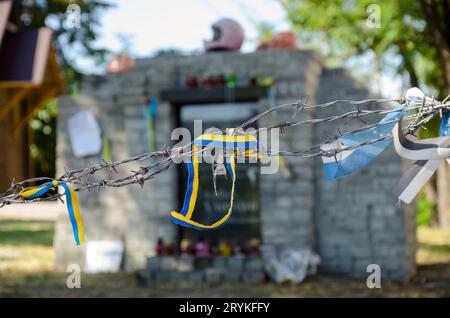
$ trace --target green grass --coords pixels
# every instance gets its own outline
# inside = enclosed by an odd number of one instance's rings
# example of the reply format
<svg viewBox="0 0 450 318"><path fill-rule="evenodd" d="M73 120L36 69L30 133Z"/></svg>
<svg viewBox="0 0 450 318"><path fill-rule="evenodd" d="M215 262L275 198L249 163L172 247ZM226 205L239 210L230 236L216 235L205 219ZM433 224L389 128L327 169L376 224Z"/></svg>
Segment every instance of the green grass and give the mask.
<svg viewBox="0 0 450 318"><path fill-rule="evenodd" d="M35 221L13 220L0 218L0 273L21 272L41 272L50 271L53 266L53 250L52 245L54 230L54 226L53 222L43 221Z"/></svg>
<svg viewBox="0 0 450 318"><path fill-rule="evenodd" d="M400 284L382 281L382 289L371 290L366 287L364 279L351 279L333 275L317 275L309 278L300 285L277 285L269 283L251 286L243 284L214 286L186 285L161 285L150 288L139 286L133 274L126 273L110 274L81 274L82 289L66 289L67 273L53 271L54 255L52 245L54 226L53 222L39 221L28 221L5 219L0 219L0 297L119 297L260 297L423 297L450 297L450 232L426 227L419 227L417 233L418 244L417 257L420 272L407 284Z"/></svg>
<svg viewBox="0 0 450 318"><path fill-rule="evenodd" d="M30 221L18 220L0 219L0 245L22 246L27 245L33 245L52 246L54 230L54 226L53 222L45 221Z"/></svg>
<svg viewBox="0 0 450 318"><path fill-rule="evenodd" d="M418 264L441 264L450 263L450 231L427 227L419 227L417 230L417 248L416 259Z"/></svg>

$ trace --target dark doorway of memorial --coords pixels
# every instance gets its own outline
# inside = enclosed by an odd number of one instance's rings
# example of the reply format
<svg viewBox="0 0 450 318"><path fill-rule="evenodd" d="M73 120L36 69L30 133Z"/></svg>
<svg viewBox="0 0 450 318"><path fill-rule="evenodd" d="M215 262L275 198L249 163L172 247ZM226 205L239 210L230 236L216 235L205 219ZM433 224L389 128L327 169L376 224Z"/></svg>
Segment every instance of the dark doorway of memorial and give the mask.
<svg viewBox="0 0 450 318"><path fill-rule="evenodd" d="M260 241L260 217L259 212L260 208L259 191L259 167L257 163L246 163L236 163L236 181L232 214L225 225L217 229L201 231L188 228L180 227L179 242L194 246L200 240L206 241L214 251L220 242L226 241L233 248L234 252L244 251L248 246ZM179 122L181 126L190 130L192 138L196 138L207 129L215 128L220 129L235 127L257 114L258 103L222 103L218 104L182 105L179 112ZM192 219L200 223L210 225L221 219L229 211L232 181L228 171L226 176L222 175L216 176L216 189L214 185L212 167L210 163L200 163L199 168L199 184L197 200ZM185 164L179 164L179 206L181 207L185 198L188 174ZM194 128L194 121L201 121L202 132Z"/></svg>

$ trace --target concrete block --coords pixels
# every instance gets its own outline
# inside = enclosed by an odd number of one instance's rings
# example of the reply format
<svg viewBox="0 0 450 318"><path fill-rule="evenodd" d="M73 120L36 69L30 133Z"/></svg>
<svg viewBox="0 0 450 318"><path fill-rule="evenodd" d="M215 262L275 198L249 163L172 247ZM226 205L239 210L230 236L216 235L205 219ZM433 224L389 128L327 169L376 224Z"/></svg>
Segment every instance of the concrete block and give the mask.
<svg viewBox="0 0 450 318"><path fill-rule="evenodd" d="M161 261L160 257L156 257L157 256L153 257L149 257L147 260L147 270L151 272L154 272L161 269Z"/></svg>
<svg viewBox="0 0 450 318"><path fill-rule="evenodd" d="M257 256L248 256L250 257L246 257L245 262L245 267L244 267L246 271L262 271L263 269L263 261L261 257Z"/></svg>
<svg viewBox="0 0 450 318"><path fill-rule="evenodd" d="M213 267L219 269L226 269L228 266L228 257L225 257L217 256L215 257L214 258L212 264Z"/></svg>
<svg viewBox="0 0 450 318"><path fill-rule="evenodd" d="M244 271L242 274L242 282L252 284L261 283L264 281L265 277L265 275L263 271Z"/></svg>
<svg viewBox="0 0 450 318"><path fill-rule="evenodd" d="M186 282L188 279L189 272L178 271L174 271L172 272L171 273L170 282L176 283L178 284Z"/></svg>
<svg viewBox="0 0 450 318"><path fill-rule="evenodd" d="M180 256L177 260L177 265L176 270L182 272L190 272L194 270L195 266L195 258L191 256Z"/></svg>
<svg viewBox="0 0 450 318"><path fill-rule="evenodd" d="M176 270L177 266L177 262L176 257L172 256L161 256L160 259L160 269L163 271L169 271Z"/></svg>
<svg viewBox="0 0 450 318"><path fill-rule="evenodd" d="M154 272L152 281L157 284L164 284L172 282L172 273L174 273L170 271L161 270Z"/></svg>
<svg viewBox="0 0 450 318"><path fill-rule="evenodd" d="M237 283L241 282L242 278L242 273L239 271L232 271L228 270L224 272L223 277L223 282L232 284L233 283Z"/></svg>
<svg viewBox="0 0 450 318"><path fill-rule="evenodd" d="M223 281L223 277L224 269L208 268L205 271L205 281L210 284L218 284L222 282Z"/></svg>
<svg viewBox="0 0 450 318"><path fill-rule="evenodd" d="M209 259L205 258L196 258L195 261L195 268L196 270L200 270L205 269L209 267L211 263Z"/></svg>
<svg viewBox="0 0 450 318"><path fill-rule="evenodd" d="M187 278L190 284L199 284L204 282L205 274L206 273L202 270L195 270L195 271L188 273L187 274Z"/></svg>
<svg viewBox="0 0 450 318"><path fill-rule="evenodd" d="M228 262L229 270L232 271L242 271L243 269L245 257L243 256L233 256L229 258Z"/></svg>

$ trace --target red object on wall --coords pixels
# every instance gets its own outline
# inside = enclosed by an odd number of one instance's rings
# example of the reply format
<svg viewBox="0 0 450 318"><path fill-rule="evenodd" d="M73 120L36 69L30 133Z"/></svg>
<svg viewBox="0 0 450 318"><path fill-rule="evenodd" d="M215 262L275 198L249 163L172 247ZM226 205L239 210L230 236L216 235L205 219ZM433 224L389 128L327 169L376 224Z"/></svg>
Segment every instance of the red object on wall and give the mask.
<svg viewBox="0 0 450 318"><path fill-rule="evenodd" d="M185 83L186 87L191 88L198 88L199 85L197 77L195 75L191 75L187 77Z"/></svg>
<svg viewBox="0 0 450 318"><path fill-rule="evenodd" d="M127 71L133 67L135 66L135 61L127 55L125 54L120 54L122 55L117 55L112 57L109 61L107 65L107 72L112 74L117 73L122 73Z"/></svg>
<svg viewBox="0 0 450 318"><path fill-rule="evenodd" d="M258 50L271 49L296 49L297 47L297 43L296 38L294 33L290 32L280 32L276 34L270 40L262 42L258 47Z"/></svg>

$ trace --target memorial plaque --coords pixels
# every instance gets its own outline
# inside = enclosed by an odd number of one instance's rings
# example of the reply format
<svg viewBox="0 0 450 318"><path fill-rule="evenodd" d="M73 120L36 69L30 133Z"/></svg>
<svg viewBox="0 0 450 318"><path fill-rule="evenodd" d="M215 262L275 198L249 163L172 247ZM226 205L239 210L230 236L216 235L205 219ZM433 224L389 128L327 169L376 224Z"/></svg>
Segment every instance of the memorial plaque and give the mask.
<svg viewBox="0 0 450 318"><path fill-rule="evenodd" d="M259 167L257 163L236 163L236 181L233 211L231 217L225 225L217 229L206 231L199 231L191 229L183 229L182 237L194 240L202 235L214 243L222 239L226 239L231 243L243 246L251 239L260 237L259 198ZM180 114L180 120L182 127L188 128L191 132L192 138L196 138L200 133L204 133L206 129L213 127L221 129L235 127L252 117L257 113L258 104L254 103L232 103L224 104L187 105L182 107ZM222 218L229 210L232 181L228 171L226 176L222 175L216 176L216 183L217 195L214 189L212 165L208 163L200 163L199 168L199 188L197 202L194 213L193 219L204 224L212 224ZM183 200L186 187L187 175L186 166L182 165L180 170L181 176L181 190L183 194L181 200ZM194 120L202 120L203 131L194 133Z"/></svg>

